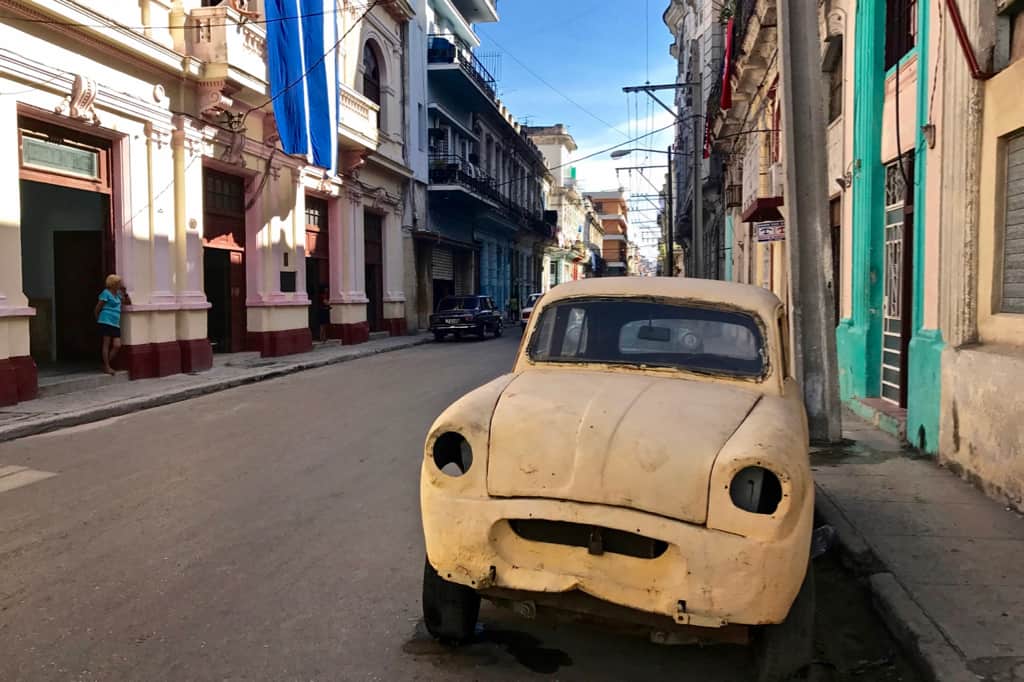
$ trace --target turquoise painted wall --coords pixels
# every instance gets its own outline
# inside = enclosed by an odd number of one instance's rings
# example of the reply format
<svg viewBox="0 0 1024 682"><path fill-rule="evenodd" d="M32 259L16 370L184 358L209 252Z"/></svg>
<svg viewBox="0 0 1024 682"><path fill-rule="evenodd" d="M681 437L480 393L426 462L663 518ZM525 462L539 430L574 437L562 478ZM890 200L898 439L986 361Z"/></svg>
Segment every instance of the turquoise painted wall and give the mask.
<svg viewBox="0 0 1024 682"><path fill-rule="evenodd" d="M837 329L841 397L848 402L879 395L884 262L884 171L880 152L884 95L885 0L860 0L857 4L854 64L855 74L853 208L852 243L852 316L841 321ZM918 4L918 82L916 94L918 112L915 163L913 258L914 263L912 321L913 333L908 354L909 397L907 419L907 437L911 443L929 452L937 451L941 381L941 355L944 344L940 331L923 327L926 180L927 174L927 145L920 128L928 121L928 40L930 24L929 1Z"/></svg>
<svg viewBox="0 0 1024 682"><path fill-rule="evenodd" d="M854 145L852 229L851 317L842 320L837 328L837 346L841 397L847 401L877 395L880 383L882 289L884 235L881 226L884 220L884 172L880 157L884 94L885 0L861 0L857 3L854 54Z"/></svg>
<svg viewBox="0 0 1024 682"><path fill-rule="evenodd" d="M906 430L908 442L933 454L938 450L941 388L941 354L945 346L940 329L924 329L924 285L926 230L926 186L928 145L921 128L929 121L929 70L930 1L918 3L918 33L917 134L915 161L915 203L913 257L914 267L912 325L913 333L908 353L908 375L909 389Z"/></svg>

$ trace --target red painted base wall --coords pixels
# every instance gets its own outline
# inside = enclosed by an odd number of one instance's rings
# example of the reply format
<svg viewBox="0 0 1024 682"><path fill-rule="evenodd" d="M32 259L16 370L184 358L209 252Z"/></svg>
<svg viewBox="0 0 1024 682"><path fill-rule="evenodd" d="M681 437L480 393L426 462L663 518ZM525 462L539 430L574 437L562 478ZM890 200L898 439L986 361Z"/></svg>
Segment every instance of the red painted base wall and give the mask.
<svg viewBox="0 0 1024 682"><path fill-rule="evenodd" d="M407 332L407 327L406 320L403 316L402 318L392 318L384 319L384 329L388 332L390 336L404 336Z"/></svg>
<svg viewBox="0 0 1024 682"><path fill-rule="evenodd" d="M369 326L367 322L359 322L361 323L343 324L331 324L328 329L328 337L332 339L340 339L344 345L351 345L363 343L369 340Z"/></svg>
<svg viewBox="0 0 1024 682"><path fill-rule="evenodd" d="M259 351L262 357L275 357L305 352L312 350L312 335L308 328L267 332L249 332L247 336L247 348L252 351Z"/></svg>
<svg viewBox="0 0 1024 682"><path fill-rule="evenodd" d="M0 406L8 406L36 398L38 394L38 381L36 364L30 356L21 356L0 360Z"/></svg>
<svg viewBox="0 0 1024 682"><path fill-rule="evenodd" d="M181 358L181 371L185 373L189 373L207 370L211 368L213 363L213 356L212 347L208 339L179 340L178 342Z"/></svg>

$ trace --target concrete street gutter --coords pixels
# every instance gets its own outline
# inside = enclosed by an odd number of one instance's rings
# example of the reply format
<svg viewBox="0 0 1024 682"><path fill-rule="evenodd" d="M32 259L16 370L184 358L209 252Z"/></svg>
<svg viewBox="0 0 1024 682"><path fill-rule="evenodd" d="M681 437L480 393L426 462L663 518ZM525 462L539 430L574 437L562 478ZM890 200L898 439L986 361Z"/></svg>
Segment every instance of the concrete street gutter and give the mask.
<svg viewBox="0 0 1024 682"><path fill-rule="evenodd" d="M428 335L406 337L405 343L397 343L384 346L369 345L351 353L291 362L285 357L273 359L283 363L261 369L258 365L239 375L215 379L190 386L173 388L150 395L132 398L116 403L32 418L0 427L0 443L51 431L103 420L210 394L245 385L285 376L290 374L422 345L434 339Z"/></svg>
<svg viewBox="0 0 1024 682"><path fill-rule="evenodd" d="M978 682L979 676L969 670L963 658L879 557L870 544L842 512L829 495L820 485L816 485L816 511L821 520L836 529L836 540L845 565L859 575L866 577L875 608L892 634L912 658L921 673L931 682Z"/></svg>

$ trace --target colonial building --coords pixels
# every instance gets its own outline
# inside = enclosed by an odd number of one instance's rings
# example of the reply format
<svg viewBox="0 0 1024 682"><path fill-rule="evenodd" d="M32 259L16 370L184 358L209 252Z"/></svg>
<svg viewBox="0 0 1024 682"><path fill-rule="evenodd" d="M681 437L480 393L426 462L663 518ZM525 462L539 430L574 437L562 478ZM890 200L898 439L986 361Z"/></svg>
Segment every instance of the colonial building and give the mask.
<svg viewBox="0 0 1024 682"><path fill-rule="evenodd" d="M428 203L426 219L417 221L414 234L418 324L424 328L437 301L445 295L476 292L489 295L500 309L508 312L513 297L520 299L539 288L543 247L553 236L553 226L544 220L543 188L548 176L540 153L495 94L495 80L473 52L481 44L472 25L499 20L493 0L429 0L420 4L426 18L425 80L427 84L425 100L413 103L427 131ZM412 78L419 78L413 65Z"/></svg>
<svg viewBox="0 0 1024 682"><path fill-rule="evenodd" d="M557 220L556 241L545 249L543 264L543 277L541 291L545 291L562 282L579 279L600 270L599 253L603 239L599 237L596 243L591 234L591 227L600 223L589 200L580 192L574 167L571 162L573 152L577 149L575 141L564 125L558 124L551 126L527 127L527 134L543 154L547 167L552 169L553 184L547 194L547 209L554 212Z"/></svg>
<svg viewBox="0 0 1024 682"><path fill-rule="evenodd" d="M627 195L624 189L613 191L591 192L586 195L591 202L602 223L603 238L602 251L606 276L621 276L629 274L629 211Z"/></svg>
<svg viewBox="0 0 1024 682"><path fill-rule="evenodd" d="M677 62L677 82L680 86L673 95L680 115L677 122L672 166L674 242L684 252L680 269L691 276L722 278L730 251L730 238L728 220L722 205L722 160L720 150L707 144L707 120L713 118L712 103L720 99L722 78L722 58L724 46L724 17L732 11L733 2L720 3L703 0L671 0L662 18L674 38L668 50ZM697 274L695 249L698 242L694 237L694 213L695 189L699 186L702 191L702 240L704 272ZM694 153L702 157L699 172L694 173ZM686 84L700 83L699 90Z"/></svg>
<svg viewBox="0 0 1024 682"><path fill-rule="evenodd" d="M376 330L400 334L405 328L402 223L407 212L403 75L405 26L414 12L403 0L396 0L370 9L349 2L324 4L345 40L319 62L339 80L336 173L312 165L307 156L285 154L280 146L268 66L268 28L260 2L196 0L130 3L1 1L0 96L0 168L9 191L0 228L0 405L34 397L38 366L55 369L98 359L98 343L91 311L106 274L117 271L124 278L133 302L124 310L122 363L134 379L209 368L213 353L252 349L273 356L309 349L320 320L316 301L329 299L329 336L357 343Z"/></svg>

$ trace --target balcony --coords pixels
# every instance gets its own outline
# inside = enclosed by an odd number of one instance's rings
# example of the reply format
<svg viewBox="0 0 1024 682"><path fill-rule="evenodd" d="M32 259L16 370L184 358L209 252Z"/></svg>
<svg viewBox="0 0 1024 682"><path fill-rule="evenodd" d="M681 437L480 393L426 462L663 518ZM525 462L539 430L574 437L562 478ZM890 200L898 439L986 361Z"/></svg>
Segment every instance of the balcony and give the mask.
<svg viewBox="0 0 1024 682"><path fill-rule="evenodd" d="M379 106L357 91L344 83L340 83L339 134L339 147L344 150L368 149L377 150L379 139L379 131L378 124Z"/></svg>
<svg viewBox="0 0 1024 682"><path fill-rule="evenodd" d="M497 0L452 0L452 2L457 9L469 23L473 24L480 23L490 23L497 22L499 19L496 8Z"/></svg>
<svg viewBox="0 0 1024 682"><path fill-rule="evenodd" d="M429 191L449 192L456 191L469 194L495 207L499 207L505 204L504 198L498 190L496 181L481 168L458 155L446 154L431 154L429 158Z"/></svg>
<svg viewBox="0 0 1024 682"><path fill-rule="evenodd" d="M428 71L437 81L455 88L463 87L467 78L481 98L493 106L496 98L495 79L473 53L468 44L456 37L432 34L428 38L428 48L427 53Z"/></svg>
<svg viewBox="0 0 1024 682"><path fill-rule="evenodd" d="M263 95L268 93L266 34L263 25L244 21L239 12L225 5L195 8L189 14L186 22L185 39L186 54L203 62L202 79L206 81L221 81Z"/></svg>

